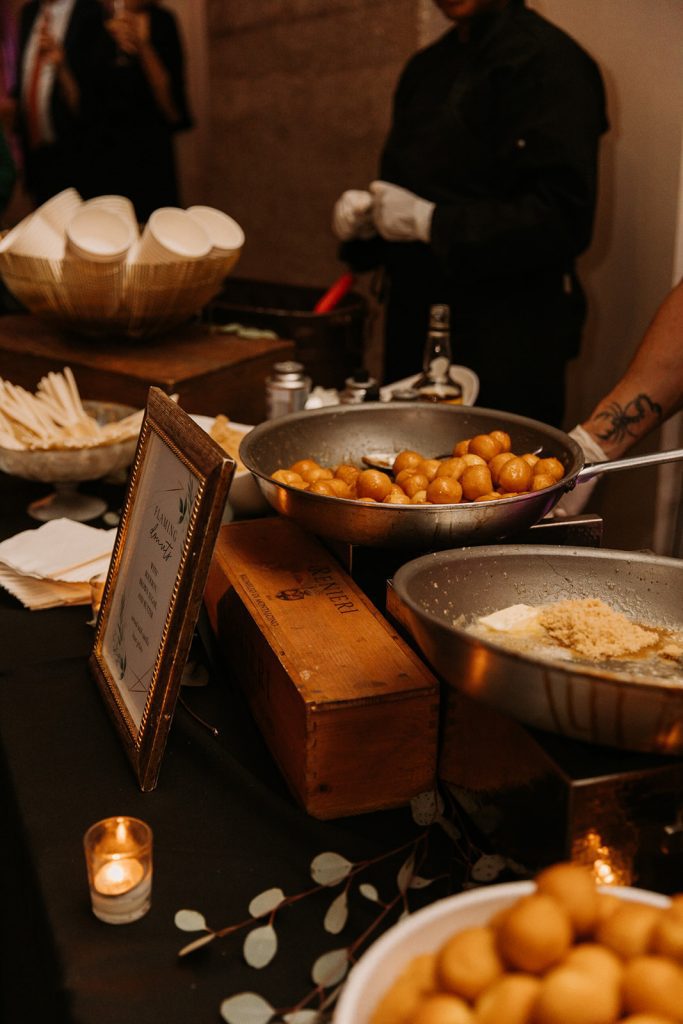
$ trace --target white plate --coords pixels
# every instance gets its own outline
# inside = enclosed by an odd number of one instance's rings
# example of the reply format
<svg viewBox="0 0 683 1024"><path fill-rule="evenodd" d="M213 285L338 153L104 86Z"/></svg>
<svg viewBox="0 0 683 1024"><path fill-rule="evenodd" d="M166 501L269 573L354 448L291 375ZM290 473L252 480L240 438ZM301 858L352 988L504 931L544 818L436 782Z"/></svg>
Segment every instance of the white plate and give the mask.
<svg viewBox="0 0 683 1024"><path fill-rule="evenodd" d="M461 386L463 395L463 405L471 406L475 404L479 391L479 379L477 374L467 367L460 365L451 365L450 377ZM392 391L405 389L417 381L420 375L418 374L384 386L380 390L380 400L390 402Z"/></svg>

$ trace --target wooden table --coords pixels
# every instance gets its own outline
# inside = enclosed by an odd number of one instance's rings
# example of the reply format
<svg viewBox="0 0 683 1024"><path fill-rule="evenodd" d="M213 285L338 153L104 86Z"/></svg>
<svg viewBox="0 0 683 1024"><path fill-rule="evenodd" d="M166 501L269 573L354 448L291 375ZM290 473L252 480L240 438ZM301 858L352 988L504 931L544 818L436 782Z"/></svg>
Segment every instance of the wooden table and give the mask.
<svg viewBox="0 0 683 1024"><path fill-rule="evenodd" d="M257 423L265 418L265 381L274 363L294 357L294 342L280 339L246 339L211 331L208 326L194 323L160 336L142 340L120 339L91 339L60 331L31 314L0 316L0 376L32 391L43 375L69 365L74 372L82 398L112 401L140 407L145 404L148 388L153 385L168 393L177 393L182 407L188 412L215 415L222 412L238 422Z"/></svg>

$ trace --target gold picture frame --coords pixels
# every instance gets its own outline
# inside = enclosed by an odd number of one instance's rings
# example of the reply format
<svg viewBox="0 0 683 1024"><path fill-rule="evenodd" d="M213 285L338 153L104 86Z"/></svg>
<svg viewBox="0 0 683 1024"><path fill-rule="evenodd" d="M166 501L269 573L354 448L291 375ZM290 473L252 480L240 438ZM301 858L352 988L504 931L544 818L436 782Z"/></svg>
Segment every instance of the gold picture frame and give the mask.
<svg viewBox="0 0 683 1024"><path fill-rule="evenodd" d="M89 664L143 791L154 789L203 595L206 577L236 463L193 420L157 387L150 390L98 617L95 638Z"/></svg>

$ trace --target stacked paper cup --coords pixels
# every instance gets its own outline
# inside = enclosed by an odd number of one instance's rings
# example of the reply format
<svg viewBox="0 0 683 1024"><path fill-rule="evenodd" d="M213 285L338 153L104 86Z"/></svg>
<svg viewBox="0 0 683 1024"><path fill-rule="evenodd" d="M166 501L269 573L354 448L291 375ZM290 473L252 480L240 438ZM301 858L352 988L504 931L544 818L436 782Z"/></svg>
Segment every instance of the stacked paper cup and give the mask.
<svg viewBox="0 0 683 1024"><path fill-rule="evenodd" d="M123 332L137 337L170 323L178 323L199 311L220 288L223 279L236 263L244 243L244 231L230 216L208 206L193 206L187 210L166 206L153 212L141 233L131 201L123 196L103 195L84 201L75 189L66 189L46 202L0 239L0 269L10 290L34 313L48 315L66 325L94 334Z"/></svg>

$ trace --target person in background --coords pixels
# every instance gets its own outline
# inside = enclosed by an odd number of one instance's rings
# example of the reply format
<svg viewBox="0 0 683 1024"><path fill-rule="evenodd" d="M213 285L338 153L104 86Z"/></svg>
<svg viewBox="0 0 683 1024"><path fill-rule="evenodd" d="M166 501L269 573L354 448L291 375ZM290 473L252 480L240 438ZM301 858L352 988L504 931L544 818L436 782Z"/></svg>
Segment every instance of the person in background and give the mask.
<svg viewBox="0 0 683 1024"><path fill-rule="evenodd" d="M75 187L84 195L88 194L89 160L87 154L86 110L94 89L94 52L103 29L101 9L96 0L29 0L21 9L19 17L17 77L13 90L13 119L21 150L25 188L36 206L67 187Z"/></svg>
<svg viewBox="0 0 683 1024"><path fill-rule="evenodd" d="M431 303L447 303L451 308L453 362L469 365L481 378L478 404L561 425L564 412L565 366L578 353L586 303L575 270L575 260L591 240L596 199L599 141L607 126L603 83L597 65L574 40L518 0L434 0L455 27L409 60L395 91L392 125L380 161L379 178L366 189L345 191L333 210L333 230L343 242L339 255L357 272L383 266L388 285L383 376L386 384L418 372Z"/></svg>
<svg viewBox="0 0 683 1024"><path fill-rule="evenodd" d="M587 462L593 463L620 458L632 447L683 407L683 278L669 294L658 309L623 376L598 403L588 418L569 433L583 448ZM565 514L577 514L583 510L599 477L580 485L561 500L555 510Z"/></svg>
<svg viewBox="0 0 683 1024"><path fill-rule="evenodd" d="M0 126L0 217L3 215L11 198L17 176L16 165L13 156L3 129Z"/></svg>
<svg viewBox="0 0 683 1024"><path fill-rule="evenodd" d="M134 204L139 222L145 222L157 207L180 205L174 142L174 133L192 126L186 94L183 47L174 15L159 4L145 0L119 0L108 4L108 18L104 21L109 37L101 55L100 108L97 149L101 157L97 170L100 192L126 195Z"/></svg>

